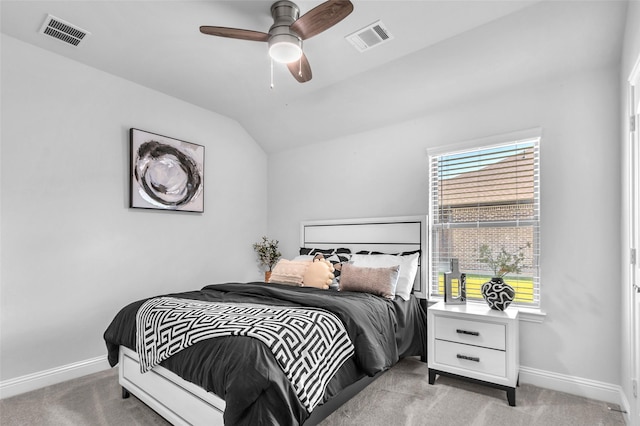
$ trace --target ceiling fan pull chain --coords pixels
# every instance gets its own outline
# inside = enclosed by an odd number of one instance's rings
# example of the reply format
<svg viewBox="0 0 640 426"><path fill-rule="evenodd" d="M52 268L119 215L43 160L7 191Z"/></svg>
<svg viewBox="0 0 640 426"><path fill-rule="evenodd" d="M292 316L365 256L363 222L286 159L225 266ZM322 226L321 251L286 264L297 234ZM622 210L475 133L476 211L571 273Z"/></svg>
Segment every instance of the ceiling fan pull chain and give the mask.
<svg viewBox="0 0 640 426"><path fill-rule="evenodd" d="M270 89L272 89L274 88L273 75L273 59L271 59L270 62L270 72L271 78L270 85Z"/></svg>

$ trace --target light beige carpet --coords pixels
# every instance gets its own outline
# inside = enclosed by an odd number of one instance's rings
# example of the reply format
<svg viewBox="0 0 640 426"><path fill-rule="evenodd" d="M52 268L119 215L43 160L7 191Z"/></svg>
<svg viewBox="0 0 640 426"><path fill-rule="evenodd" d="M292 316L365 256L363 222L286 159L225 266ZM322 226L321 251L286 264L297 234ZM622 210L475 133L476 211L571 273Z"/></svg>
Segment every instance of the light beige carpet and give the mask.
<svg viewBox="0 0 640 426"><path fill-rule="evenodd" d="M517 407L510 407L507 402L505 392L447 377L439 377L434 385L428 385L426 365L413 357L402 361L322 422L320 426L357 425L413 425L418 426L437 425L486 426L507 425L511 426L526 425L555 426L624 425L623 414L609 409L610 404L523 384L517 389ZM87 425L167 425L168 423L136 398L121 399L121 387L117 383L117 368L9 398L0 401L0 425L5 426L40 425L44 426Z"/></svg>
<svg viewBox="0 0 640 426"><path fill-rule="evenodd" d="M432 425L489 426L506 425L510 426L527 425L556 426L625 425L622 414L609 408L620 409L617 405L610 404L523 384L516 391L516 407L509 407L506 397L507 392L439 375L434 385L429 385L427 378L427 365L416 359L405 359L353 398L322 422L321 426L356 425L400 425L425 426Z"/></svg>

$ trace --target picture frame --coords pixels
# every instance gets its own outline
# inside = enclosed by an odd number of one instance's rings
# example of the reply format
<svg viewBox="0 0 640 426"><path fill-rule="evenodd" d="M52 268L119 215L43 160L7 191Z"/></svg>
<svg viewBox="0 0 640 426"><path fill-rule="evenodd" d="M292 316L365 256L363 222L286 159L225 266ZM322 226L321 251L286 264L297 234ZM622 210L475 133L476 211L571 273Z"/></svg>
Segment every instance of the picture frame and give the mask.
<svg viewBox="0 0 640 426"><path fill-rule="evenodd" d="M204 213L204 146L142 130L131 127L130 132L130 187L129 208L135 208Z"/></svg>

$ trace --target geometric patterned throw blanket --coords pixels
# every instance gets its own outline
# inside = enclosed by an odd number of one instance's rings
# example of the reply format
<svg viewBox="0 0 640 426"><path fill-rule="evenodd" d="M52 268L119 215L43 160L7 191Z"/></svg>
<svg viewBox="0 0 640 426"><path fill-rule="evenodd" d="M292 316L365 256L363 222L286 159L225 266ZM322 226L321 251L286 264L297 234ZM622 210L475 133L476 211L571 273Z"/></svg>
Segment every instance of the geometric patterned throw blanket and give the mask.
<svg viewBox="0 0 640 426"><path fill-rule="evenodd" d="M205 339L226 336L245 336L259 339L270 349L295 390L302 403L310 413L322 399L326 386L335 373L354 352L354 347L341 321L332 313L316 308L303 308L212 302L164 297L147 300L137 311L137 336L136 347L140 360L141 372L144 373L179 351Z"/></svg>

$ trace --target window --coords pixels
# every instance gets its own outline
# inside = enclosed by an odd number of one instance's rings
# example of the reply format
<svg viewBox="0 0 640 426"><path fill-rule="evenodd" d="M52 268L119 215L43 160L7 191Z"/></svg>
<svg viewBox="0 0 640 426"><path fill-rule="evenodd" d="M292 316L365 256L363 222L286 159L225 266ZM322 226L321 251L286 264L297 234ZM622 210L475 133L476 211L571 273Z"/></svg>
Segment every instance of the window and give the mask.
<svg viewBox="0 0 640 426"><path fill-rule="evenodd" d="M449 271L451 259L457 259L460 271L466 274L466 299L482 300L481 286L493 276L505 274L504 280L516 290L514 305L539 306L540 297L539 282L539 136L524 138L511 138L509 142L485 144L469 149L436 153L430 151L430 200L431 260L430 294L435 295L444 295L444 272ZM501 260L505 259L514 267L509 271Z"/></svg>

